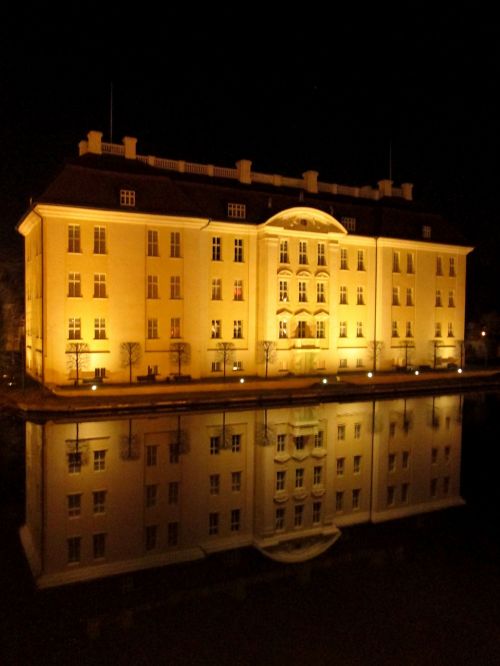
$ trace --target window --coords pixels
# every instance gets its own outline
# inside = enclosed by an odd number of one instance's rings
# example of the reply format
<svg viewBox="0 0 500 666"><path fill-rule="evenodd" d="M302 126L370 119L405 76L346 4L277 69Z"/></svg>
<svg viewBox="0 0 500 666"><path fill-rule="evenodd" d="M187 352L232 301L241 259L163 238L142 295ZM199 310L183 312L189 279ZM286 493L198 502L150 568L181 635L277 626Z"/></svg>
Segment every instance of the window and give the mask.
<svg viewBox="0 0 500 666"><path fill-rule="evenodd" d="M94 292L93 294L94 298L106 298L106 278L105 274L94 274Z"/></svg>
<svg viewBox="0 0 500 666"><path fill-rule="evenodd" d="M437 256L436 259L436 275L438 276L442 276L443 274L442 262L442 258L441 256Z"/></svg>
<svg viewBox="0 0 500 666"><path fill-rule="evenodd" d="M363 323L359 321L357 321L356 326L356 337L363 337Z"/></svg>
<svg viewBox="0 0 500 666"><path fill-rule="evenodd" d="M412 289L411 287L406 289L406 306L412 306L414 305L413 288Z"/></svg>
<svg viewBox="0 0 500 666"><path fill-rule="evenodd" d="M181 254L180 237L180 232L170 232L170 258L180 258Z"/></svg>
<svg viewBox="0 0 500 666"><path fill-rule="evenodd" d="M106 254L106 231L105 227L100 226L96 226L94 229L94 254Z"/></svg>
<svg viewBox="0 0 500 666"><path fill-rule="evenodd" d="M243 337L243 325L242 320L234 320L233 323L233 338L238 339L244 338Z"/></svg>
<svg viewBox="0 0 500 666"><path fill-rule="evenodd" d="M304 338L308 337L307 334L307 326L305 321L300 321L297 323L296 336L298 338Z"/></svg>
<svg viewBox="0 0 500 666"><path fill-rule="evenodd" d="M442 337L442 330L441 323L437 322L436 324L435 322L435 337L439 338Z"/></svg>
<svg viewBox="0 0 500 666"><path fill-rule="evenodd" d="M393 255L393 266L392 268L393 272L398 273L400 272L400 252L394 250Z"/></svg>
<svg viewBox="0 0 500 666"><path fill-rule="evenodd" d="M346 358L342 358L340 359L339 360L339 368L347 368L348 366L347 360Z"/></svg>
<svg viewBox="0 0 500 666"><path fill-rule="evenodd" d="M339 337L341 337L342 338L347 337L347 322L345 321L341 321L339 324Z"/></svg>
<svg viewBox="0 0 500 666"><path fill-rule="evenodd" d="M357 288L357 305L364 305L364 291L363 287L359 286Z"/></svg>
<svg viewBox="0 0 500 666"><path fill-rule="evenodd" d="M325 337L325 322L323 321L317 321L316 324L316 338L319 339L324 339Z"/></svg>
<svg viewBox="0 0 500 666"><path fill-rule="evenodd" d="M146 485L145 502L146 508L154 507L157 502L157 485L153 484L149 484L151 485Z"/></svg>
<svg viewBox="0 0 500 666"><path fill-rule="evenodd" d="M146 526L145 537L145 547L148 552L156 548L157 542L157 525L150 525Z"/></svg>
<svg viewBox="0 0 500 666"><path fill-rule="evenodd" d="M353 489L352 492L352 510L356 510L360 508L360 503L361 489Z"/></svg>
<svg viewBox="0 0 500 666"><path fill-rule="evenodd" d="M294 439L294 446L296 450L304 450L305 446L305 437L301 435L299 436L295 436Z"/></svg>
<svg viewBox="0 0 500 666"><path fill-rule="evenodd" d="M322 476L323 470L322 466L314 466L313 473L313 484L316 485L321 485L323 481Z"/></svg>
<svg viewBox="0 0 500 666"><path fill-rule="evenodd" d="M288 264L289 262L288 240L282 240L281 239L279 248L280 256L280 263L284 263Z"/></svg>
<svg viewBox="0 0 500 666"><path fill-rule="evenodd" d="M391 485L387 487L387 506L393 506L395 502L395 486Z"/></svg>
<svg viewBox="0 0 500 666"><path fill-rule="evenodd" d="M406 482L402 484L401 489L401 501L402 503L406 503L408 502L409 494L409 483Z"/></svg>
<svg viewBox="0 0 500 666"><path fill-rule="evenodd" d="M77 563L80 561L81 541L81 537L71 537L67 539L68 553L68 563Z"/></svg>
<svg viewBox="0 0 500 666"><path fill-rule="evenodd" d="M211 437L210 438L210 455L218 455L220 452L220 437L218 436L213 436Z"/></svg>
<svg viewBox="0 0 500 666"><path fill-rule="evenodd" d="M396 433L396 422L392 421L389 424L389 437L394 437Z"/></svg>
<svg viewBox="0 0 500 666"><path fill-rule="evenodd" d="M295 505L294 510L294 527L297 528L301 526L302 526L303 520L303 512L304 506L302 505Z"/></svg>
<svg viewBox="0 0 500 666"><path fill-rule="evenodd" d="M232 472L231 475L231 488L232 492L240 492L241 490L241 473L242 472L238 471L236 472Z"/></svg>
<svg viewBox="0 0 500 666"><path fill-rule="evenodd" d="M94 339L106 339L106 333L105 318L94 318Z"/></svg>
<svg viewBox="0 0 500 666"><path fill-rule="evenodd" d="M147 445L146 448L146 465L149 466L156 466L157 464L158 446L156 445Z"/></svg>
<svg viewBox="0 0 500 666"><path fill-rule="evenodd" d="M455 307L455 294L454 290L450 290L448 293L448 307Z"/></svg>
<svg viewBox="0 0 500 666"><path fill-rule="evenodd" d="M239 263L243 262L243 240L241 239L235 239L234 242L234 262L238 262Z"/></svg>
<svg viewBox="0 0 500 666"><path fill-rule="evenodd" d="M212 240L212 260L215 261L220 261L221 259L221 238L219 237L213 237Z"/></svg>
<svg viewBox="0 0 500 666"><path fill-rule="evenodd" d="M449 276L452 277L456 277L455 260L455 258L454 257L450 257L449 260Z"/></svg>
<svg viewBox="0 0 500 666"><path fill-rule="evenodd" d="M147 251L147 255L151 257L155 257L159 256L159 249L158 230L148 230L147 235L148 244Z"/></svg>
<svg viewBox="0 0 500 666"><path fill-rule="evenodd" d="M355 423L354 426L354 438L356 439L360 439L361 435L361 423Z"/></svg>
<svg viewBox="0 0 500 666"><path fill-rule="evenodd" d="M276 475L276 479L275 490L278 491L284 491L286 486L286 471L277 471Z"/></svg>
<svg viewBox="0 0 500 666"><path fill-rule="evenodd" d="M234 282L233 297L235 301L242 301L243 299L243 280L234 280Z"/></svg>
<svg viewBox="0 0 500 666"><path fill-rule="evenodd" d="M317 250L317 264L320 266L324 266L326 265L325 244L323 243L318 243Z"/></svg>
<svg viewBox="0 0 500 666"><path fill-rule="evenodd" d="M441 290L439 289L436 290L435 299L435 306L437 307L441 307L442 305Z"/></svg>
<svg viewBox="0 0 500 666"><path fill-rule="evenodd" d="M158 319L156 318L152 318L148 319L148 328L147 335L148 339L155 339L159 337L158 332Z"/></svg>
<svg viewBox="0 0 500 666"><path fill-rule="evenodd" d="M346 304L348 303L347 296L347 287L345 286L340 286L340 304Z"/></svg>
<svg viewBox="0 0 500 666"><path fill-rule="evenodd" d="M211 512L213 513L209 513L209 527L208 531L209 535L214 535L218 534L219 530L219 514L216 512Z"/></svg>
<svg viewBox="0 0 500 666"><path fill-rule="evenodd" d="M363 358L357 358L356 361L356 368L360 368L364 367L364 363Z"/></svg>
<svg viewBox="0 0 500 666"><path fill-rule="evenodd" d="M354 232L356 229L356 218L354 217L341 217L341 221L346 230L350 232Z"/></svg>
<svg viewBox="0 0 500 666"><path fill-rule="evenodd" d="M337 427L337 439L340 440L345 440L346 428L345 424L339 424Z"/></svg>
<svg viewBox="0 0 500 666"><path fill-rule="evenodd" d="M233 434L231 438L231 451L234 453L240 453L241 451L242 435L240 434Z"/></svg>
<svg viewBox="0 0 500 666"><path fill-rule="evenodd" d="M422 230L422 234L423 238L428 239L432 238L431 237L431 230L432 232L431 226L427 225L423 225Z"/></svg>
<svg viewBox="0 0 500 666"><path fill-rule="evenodd" d="M395 320L393 320L392 323L392 330L391 334L393 338L399 337L398 326L398 322Z"/></svg>
<svg viewBox="0 0 500 666"><path fill-rule="evenodd" d="M286 448L286 434L278 434L277 437L276 451L279 453L285 452Z"/></svg>
<svg viewBox="0 0 500 666"><path fill-rule="evenodd" d="M106 454L106 450L95 450L93 457L93 465L94 471L105 471Z"/></svg>
<svg viewBox="0 0 500 666"><path fill-rule="evenodd" d="M312 521L315 526L321 522L321 515L322 503L319 501L315 501L317 502L313 502L313 514Z"/></svg>
<svg viewBox="0 0 500 666"><path fill-rule="evenodd" d="M81 494L71 494L67 496L68 516L71 518L80 516L81 512Z"/></svg>
<svg viewBox="0 0 500 666"><path fill-rule="evenodd" d="M219 361L213 361L211 365L211 371L214 372L220 372L221 370L221 362Z"/></svg>
<svg viewBox="0 0 500 666"><path fill-rule="evenodd" d="M299 264L306 264L308 263L307 258L307 242L305 241L299 241Z"/></svg>
<svg viewBox="0 0 500 666"><path fill-rule="evenodd" d="M98 491L93 491L93 514L100 514L105 513L106 491L102 490Z"/></svg>
<svg viewBox="0 0 500 666"><path fill-rule="evenodd" d="M181 336L181 319L178 317L174 317L170 319L170 338L174 339L182 337Z"/></svg>
<svg viewBox="0 0 500 666"><path fill-rule="evenodd" d="M341 458L337 458L336 463L336 470L337 476L342 476L344 475L345 467L345 459L346 458L342 457Z"/></svg>
<svg viewBox="0 0 500 666"><path fill-rule="evenodd" d="M406 470L409 469L410 456L410 452L408 451L403 451L402 454L402 469Z"/></svg>
<svg viewBox="0 0 500 666"><path fill-rule="evenodd" d="M231 509L230 524L230 530L233 532L240 531L241 513L240 509L233 509L232 511Z"/></svg>
<svg viewBox="0 0 500 666"><path fill-rule="evenodd" d="M306 282L300 281L299 282L298 286L299 292L299 302L307 302L307 287Z"/></svg>
<svg viewBox="0 0 500 666"><path fill-rule="evenodd" d="M355 474L359 474L361 470L361 455L355 455L353 459L353 473Z"/></svg>
<svg viewBox="0 0 500 666"><path fill-rule="evenodd" d="M395 306L399 306L400 304L400 287L396 286L392 288L392 305Z"/></svg>
<svg viewBox="0 0 500 666"><path fill-rule="evenodd" d="M179 482L169 482L168 487L168 505L174 505L178 504L179 496Z"/></svg>
<svg viewBox="0 0 500 666"><path fill-rule="evenodd" d="M340 512L341 511L343 510L343 502L344 492L342 491L337 491L336 494L336 511Z"/></svg>
<svg viewBox="0 0 500 666"><path fill-rule="evenodd" d="M297 468L295 471L295 488L302 488L304 485L304 469L302 468Z"/></svg>
<svg viewBox="0 0 500 666"><path fill-rule="evenodd" d="M280 507L276 509L275 518L275 530L278 531L284 530L285 526L285 508Z"/></svg>
<svg viewBox="0 0 500 666"><path fill-rule="evenodd" d="M68 297L81 297L81 277L80 273L69 273L68 286Z"/></svg>
<svg viewBox="0 0 500 666"><path fill-rule="evenodd" d="M239 203L228 203L227 209L228 217L235 219L246 219L246 205Z"/></svg>
<svg viewBox="0 0 500 666"><path fill-rule="evenodd" d="M73 452L68 454L68 472L72 474L81 473L82 457L81 452Z"/></svg>
<svg viewBox="0 0 500 666"><path fill-rule="evenodd" d="M68 252L80 253L81 251L80 225L68 225Z"/></svg>
<svg viewBox="0 0 500 666"><path fill-rule="evenodd" d="M450 446L445 446L444 451L444 459L445 463L449 463L451 450Z"/></svg>
<svg viewBox="0 0 500 666"><path fill-rule="evenodd" d="M340 269L343 270L348 270L348 253L347 249L344 248L340 250Z"/></svg>
<svg viewBox="0 0 500 666"><path fill-rule="evenodd" d="M176 300L181 298L181 280L180 276L170 276L170 298Z"/></svg>
<svg viewBox="0 0 500 666"><path fill-rule="evenodd" d="M414 254L412 253L407 253L407 273L409 274L413 274L414 272Z"/></svg>
<svg viewBox="0 0 500 666"><path fill-rule="evenodd" d="M212 279L211 288L211 296L212 300L221 300L221 279L219 278L214 278Z"/></svg>
<svg viewBox="0 0 500 666"><path fill-rule="evenodd" d="M81 340L81 318L70 318L68 325L68 340Z"/></svg>
<svg viewBox="0 0 500 666"><path fill-rule="evenodd" d="M159 290L158 289L158 275L147 275L147 299L158 299Z"/></svg>
<svg viewBox="0 0 500 666"><path fill-rule="evenodd" d="M211 338L213 339L217 339L221 338L221 320L212 320L211 323Z"/></svg>
<svg viewBox="0 0 500 666"><path fill-rule="evenodd" d="M394 453L389 453L388 456L388 472L394 472L396 467L396 454Z"/></svg>
<svg viewBox="0 0 500 666"><path fill-rule="evenodd" d="M167 525L167 546L172 547L178 545L179 539L179 522L169 522Z"/></svg>
<svg viewBox="0 0 500 666"><path fill-rule="evenodd" d="M448 325L448 337L454 337L453 327L453 323L449 322Z"/></svg>
<svg viewBox="0 0 500 666"><path fill-rule="evenodd" d="M288 282L286 281L280 280L279 285L279 301L284 302L288 301Z"/></svg>
<svg viewBox="0 0 500 666"><path fill-rule="evenodd" d="M314 438L314 449L323 448L324 444L324 433L323 431L319 431L315 433Z"/></svg>
<svg viewBox="0 0 500 666"><path fill-rule="evenodd" d="M317 283L316 288L317 293L317 297L316 299L318 303L324 303L326 302L325 289L325 284L323 283Z"/></svg>
<svg viewBox="0 0 500 666"><path fill-rule="evenodd" d="M288 337L287 323L286 320L284 321L280 321L279 324L279 338L283 339Z"/></svg>
<svg viewBox="0 0 500 666"><path fill-rule="evenodd" d="M413 336L412 327L412 323L411 321L407 321L406 324L406 329L405 336L408 338L412 338Z"/></svg>
<svg viewBox="0 0 500 666"><path fill-rule="evenodd" d="M430 496L434 498L435 497L437 496L437 478L432 478L430 482Z"/></svg>
<svg viewBox="0 0 500 666"><path fill-rule="evenodd" d="M209 491L210 495L219 495L220 491L220 475L218 474L213 474L209 476Z"/></svg>
<svg viewBox="0 0 500 666"><path fill-rule="evenodd" d="M360 271L364 271L365 269L365 257L364 250L358 250L357 253L357 270Z"/></svg>
<svg viewBox="0 0 500 666"><path fill-rule="evenodd" d="M126 189L120 189L120 205L127 207L134 207L136 203L136 193L134 190Z"/></svg>

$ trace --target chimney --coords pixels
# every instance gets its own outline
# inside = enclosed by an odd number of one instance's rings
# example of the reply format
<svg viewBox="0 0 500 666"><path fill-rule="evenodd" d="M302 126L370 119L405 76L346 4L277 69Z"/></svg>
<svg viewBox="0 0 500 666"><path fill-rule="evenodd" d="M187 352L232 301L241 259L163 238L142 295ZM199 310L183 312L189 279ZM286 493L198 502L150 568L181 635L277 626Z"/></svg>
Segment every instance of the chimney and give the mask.
<svg viewBox="0 0 500 666"><path fill-rule="evenodd" d="M378 181L378 183L380 194L381 197L386 196L392 196L392 189L393 181L388 179L384 179L386 180L382 180Z"/></svg>
<svg viewBox="0 0 500 666"><path fill-rule="evenodd" d="M252 181L251 176L251 170L252 162L249 160L240 160L236 162L237 176L240 182L246 184L251 184Z"/></svg>
<svg viewBox="0 0 500 666"><path fill-rule="evenodd" d="M136 148L137 140L136 138L125 136L122 140L124 146L125 152L125 158L130 159L136 159Z"/></svg>
<svg viewBox="0 0 500 666"><path fill-rule="evenodd" d="M318 171L309 170L302 174L304 181L304 186L307 192L314 193L318 193L318 183L317 185Z"/></svg>
<svg viewBox="0 0 500 666"><path fill-rule="evenodd" d="M88 142L88 152L96 154L102 154L102 147L101 145L103 133L98 131L91 131L87 134Z"/></svg>
<svg viewBox="0 0 500 666"><path fill-rule="evenodd" d="M401 186L402 191L404 199L411 200L413 199L412 191L413 189L413 184L411 183L402 183Z"/></svg>

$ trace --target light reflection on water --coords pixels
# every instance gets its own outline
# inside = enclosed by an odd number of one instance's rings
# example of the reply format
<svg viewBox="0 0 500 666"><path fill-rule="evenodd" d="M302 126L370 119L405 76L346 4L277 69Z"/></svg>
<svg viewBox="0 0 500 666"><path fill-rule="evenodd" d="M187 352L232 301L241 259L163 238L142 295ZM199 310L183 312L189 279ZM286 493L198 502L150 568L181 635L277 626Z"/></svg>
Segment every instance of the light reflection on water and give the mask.
<svg viewBox="0 0 500 666"><path fill-rule="evenodd" d="M302 562L334 547L346 527L363 523L376 523L459 505L463 398L459 396L435 396L372 402L330 403L304 407L183 414L154 414L104 420L60 421L26 424L26 521L21 530L22 542L38 587L47 587L206 558L211 554L251 547L280 562Z"/></svg>

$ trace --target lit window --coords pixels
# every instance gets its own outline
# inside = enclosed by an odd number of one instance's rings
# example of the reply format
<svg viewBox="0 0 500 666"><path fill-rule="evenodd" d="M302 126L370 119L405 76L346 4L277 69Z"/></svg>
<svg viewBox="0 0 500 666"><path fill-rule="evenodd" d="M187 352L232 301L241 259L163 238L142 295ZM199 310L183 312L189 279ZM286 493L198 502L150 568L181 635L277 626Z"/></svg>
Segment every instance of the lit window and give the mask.
<svg viewBox="0 0 500 666"><path fill-rule="evenodd" d="M68 563L77 563L80 561L81 543L81 537L71 537L67 539L68 553Z"/></svg>
<svg viewBox="0 0 500 666"><path fill-rule="evenodd" d="M241 472L239 471L237 472L232 472L231 475L231 488L232 492L240 492L241 490Z"/></svg>
<svg viewBox="0 0 500 666"><path fill-rule="evenodd" d="M218 474L213 474L209 476L209 489L210 495L219 495L220 491L220 475Z"/></svg>
<svg viewBox="0 0 500 666"><path fill-rule="evenodd" d="M180 232L170 232L170 258L179 258L181 255L181 249Z"/></svg>
<svg viewBox="0 0 500 666"><path fill-rule="evenodd" d="M305 241L299 241L299 264L306 264L308 263L307 258L307 242Z"/></svg>
<svg viewBox="0 0 500 666"><path fill-rule="evenodd" d="M285 321L280 321L279 324L279 338L287 338L288 336L287 322Z"/></svg>
<svg viewBox="0 0 500 666"><path fill-rule="evenodd" d="M307 287L305 282L301 281L300 280L298 285L299 291L299 302L307 302Z"/></svg>
<svg viewBox="0 0 500 666"><path fill-rule="evenodd" d="M227 212L228 210L228 217L235 219L246 219L246 205L239 203L228 203Z"/></svg>
<svg viewBox="0 0 500 666"><path fill-rule="evenodd" d="M170 319L170 338L174 339L176 338L180 338L181 336L181 319L178 317L174 317Z"/></svg>
<svg viewBox="0 0 500 666"><path fill-rule="evenodd" d="M69 273L68 288L68 297L81 297L81 277L80 273Z"/></svg>
<svg viewBox="0 0 500 666"><path fill-rule="evenodd" d="M146 465L149 466L156 466L157 464L158 446L154 445L150 445L146 446Z"/></svg>
<svg viewBox="0 0 500 666"><path fill-rule="evenodd" d="M150 318L152 319L148 319L148 326L147 335L148 339L155 339L159 337L158 332L158 320L155 318Z"/></svg>
<svg viewBox="0 0 500 666"><path fill-rule="evenodd" d="M243 299L243 280L234 280L234 282L233 297L235 301L242 301Z"/></svg>
<svg viewBox="0 0 500 666"><path fill-rule="evenodd" d="M209 535L217 535L219 531L219 514L216 512L211 512L213 513L209 513L209 527L208 531Z"/></svg>
<svg viewBox="0 0 500 666"><path fill-rule="evenodd" d="M345 286L340 286L340 304L346 304L348 303L347 296L347 287Z"/></svg>
<svg viewBox="0 0 500 666"><path fill-rule="evenodd" d="M242 320L234 320L233 323L233 338L238 339L244 338L243 337L243 325Z"/></svg>
<svg viewBox="0 0 500 666"><path fill-rule="evenodd" d="M348 252L346 248L344 248L340 250L340 269L343 270L347 270L348 268Z"/></svg>
<svg viewBox="0 0 500 666"><path fill-rule="evenodd" d="M71 494L67 496L68 513L68 517L76 517L80 516L81 512L81 494Z"/></svg>
<svg viewBox="0 0 500 666"><path fill-rule="evenodd" d="M157 502L157 485L151 484L146 486L145 491L145 504L148 509L155 506Z"/></svg>
<svg viewBox="0 0 500 666"><path fill-rule="evenodd" d="M179 539L179 522L169 522L167 525L167 546L172 547L178 545Z"/></svg>
<svg viewBox="0 0 500 666"><path fill-rule="evenodd" d="M230 524L230 529L233 533L240 530L241 517L241 513L240 509L233 509L232 511L231 509Z"/></svg>
<svg viewBox="0 0 500 666"><path fill-rule="evenodd" d="M105 513L106 491L103 490L99 491L93 491L93 514L100 514Z"/></svg>
<svg viewBox="0 0 500 666"><path fill-rule="evenodd" d="M159 249L158 230L148 230L147 233L148 244L147 253L149 257L155 257L159 256Z"/></svg>
<svg viewBox="0 0 500 666"><path fill-rule="evenodd" d="M136 203L136 193L134 190L126 189L120 189L120 205L127 207L134 207Z"/></svg>
<svg viewBox="0 0 500 666"><path fill-rule="evenodd" d="M94 318L94 339L106 339L106 327L104 318Z"/></svg>
<svg viewBox="0 0 500 666"><path fill-rule="evenodd" d="M325 284L323 283L317 283L316 287L317 295L317 299L316 299L318 303L324 303L326 302L325 289Z"/></svg>
<svg viewBox="0 0 500 666"><path fill-rule="evenodd" d="M359 321L356 324L356 337L363 337L363 323Z"/></svg>
<svg viewBox="0 0 500 666"><path fill-rule="evenodd" d="M339 337L341 337L342 338L347 337L347 322L345 321L341 321L339 324Z"/></svg>
<svg viewBox="0 0 500 666"><path fill-rule="evenodd" d="M70 318L68 325L68 340L81 340L81 318Z"/></svg>
<svg viewBox="0 0 500 666"><path fill-rule="evenodd" d="M286 281L281 281L280 279L279 286L279 300L283 302L289 301L288 300L288 282Z"/></svg>
<svg viewBox="0 0 500 666"><path fill-rule="evenodd" d="M234 262L238 262L239 263L243 262L243 240L241 239L235 239L234 242Z"/></svg>
<svg viewBox="0 0 500 666"><path fill-rule="evenodd" d="M158 275L147 275L147 295L148 299L157 299L159 294L158 285Z"/></svg>
<svg viewBox="0 0 500 666"><path fill-rule="evenodd" d="M106 454L106 450L94 450L93 463L94 471L104 471L105 469Z"/></svg>
<svg viewBox="0 0 500 666"><path fill-rule="evenodd" d="M68 252L81 253L81 246L80 225L68 225Z"/></svg>
<svg viewBox="0 0 500 666"><path fill-rule="evenodd" d="M220 372L221 370L221 362L219 361L213 361L211 364L211 371L214 372Z"/></svg>
<svg viewBox="0 0 500 666"><path fill-rule="evenodd" d="M211 437L210 438L210 455L218 455L220 452L220 437L218 436L213 436Z"/></svg>
<svg viewBox="0 0 500 666"><path fill-rule="evenodd" d="M353 459L353 473L355 474L359 474L361 470L361 456L359 455L355 455Z"/></svg>
<svg viewBox="0 0 500 666"><path fill-rule="evenodd" d="M221 259L221 238L219 237L213 237L212 240L212 260L215 261L220 261Z"/></svg>
<svg viewBox="0 0 500 666"><path fill-rule="evenodd" d="M364 271L365 269L365 255L364 250L358 250L357 253L357 270L360 271Z"/></svg>
<svg viewBox="0 0 500 666"><path fill-rule="evenodd" d="M357 286L357 305L363 305L364 303L364 291L363 287L359 286L358 288Z"/></svg>
<svg viewBox="0 0 500 666"><path fill-rule="evenodd" d="M181 298L181 280L180 276L170 276L170 299L176 300Z"/></svg>
<svg viewBox="0 0 500 666"><path fill-rule="evenodd" d="M94 229L94 254L106 254L106 231L105 227L100 226L96 226Z"/></svg>
<svg viewBox="0 0 500 666"><path fill-rule="evenodd" d="M280 263L284 263L288 264L289 262L288 240L281 240L279 249L280 253Z"/></svg>
<svg viewBox="0 0 500 666"><path fill-rule="evenodd" d="M321 522L321 513L322 503L319 501L315 501L317 502L313 502L313 514L312 521L315 526Z"/></svg>
<svg viewBox="0 0 500 666"><path fill-rule="evenodd" d="M318 243L317 250L317 264L320 266L324 266L326 265L325 244L323 243Z"/></svg>
<svg viewBox="0 0 500 666"><path fill-rule="evenodd" d="M213 339L217 339L221 338L221 320L212 320L211 323L211 338Z"/></svg>
<svg viewBox="0 0 500 666"><path fill-rule="evenodd" d="M398 251L394 251L393 254L393 272L399 273L400 271L400 254Z"/></svg>
<svg viewBox="0 0 500 666"><path fill-rule="evenodd" d="M179 482L169 482L168 487L168 504L173 505L178 504L179 496Z"/></svg>
<svg viewBox="0 0 500 666"><path fill-rule="evenodd" d="M220 278L212 278L211 285L211 296L212 300L221 300L221 294L222 290L221 283L222 282Z"/></svg>
<svg viewBox="0 0 500 666"><path fill-rule="evenodd" d="M319 339L324 339L325 337L325 322L323 321L317 321L316 324L316 338Z"/></svg>

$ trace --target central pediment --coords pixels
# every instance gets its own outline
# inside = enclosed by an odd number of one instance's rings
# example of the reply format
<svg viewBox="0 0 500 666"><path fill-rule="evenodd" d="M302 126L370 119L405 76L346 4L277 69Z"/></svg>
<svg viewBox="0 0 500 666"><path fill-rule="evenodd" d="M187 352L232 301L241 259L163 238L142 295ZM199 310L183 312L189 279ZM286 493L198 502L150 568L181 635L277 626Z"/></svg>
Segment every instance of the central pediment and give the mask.
<svg viewBox="0 0 500 666"><path fill-rule="evenodd" d="M315 233L332 233L342 235L346 235L347 231L343 225L331 215L320 210L309 207L294 207L280 212L271 217L263 226L268 227L277 227L291 231Z"/></svg>

